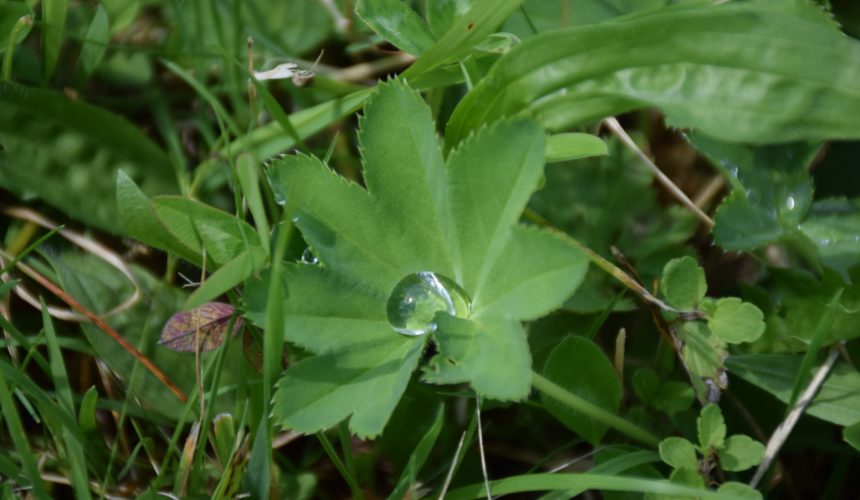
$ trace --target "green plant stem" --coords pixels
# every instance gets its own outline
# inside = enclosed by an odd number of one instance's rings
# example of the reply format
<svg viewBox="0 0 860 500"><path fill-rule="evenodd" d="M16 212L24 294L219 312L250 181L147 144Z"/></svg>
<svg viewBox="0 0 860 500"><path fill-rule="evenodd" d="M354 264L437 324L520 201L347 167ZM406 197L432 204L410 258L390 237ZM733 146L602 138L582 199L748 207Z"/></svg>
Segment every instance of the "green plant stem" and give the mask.
<svg viewBox="0 0 860 500"><path fill-rule="evenodd" d="M16 41L18 35L23 29L28 28L33 25L33 17L29 15L26 15L19 18L9 34L7 48L3 61L3 80L7 81L11 81L13 61L13 58L17 44Z"/></svg>
<svg viewBox="0 0 860 500"><path fill-rule="evenodd" d="M597 420L643 443L656 448L660 441L659 437L636 425L603 409L584 399L571 393L548 379L533 371L532 376L532 384L535 389L579 412Z"/></svg>

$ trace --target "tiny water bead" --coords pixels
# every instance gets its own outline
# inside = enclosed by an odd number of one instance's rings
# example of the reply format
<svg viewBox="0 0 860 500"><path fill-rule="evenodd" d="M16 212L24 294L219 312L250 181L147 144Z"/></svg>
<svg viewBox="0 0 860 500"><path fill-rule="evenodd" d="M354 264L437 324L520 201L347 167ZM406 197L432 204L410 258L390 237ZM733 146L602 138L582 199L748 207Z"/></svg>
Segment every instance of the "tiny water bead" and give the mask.
<svg viewBox="0 0 860 500"><path fill-rule="evenodd" d="M468 296L454 281L436 273L425 271L407 275L393 289L388 299L387 306L387 315L390 323L395 331L404 335L413 336L420 336L435 331L437 326L434 320L435 314L440 311L456 316L464 316L468 315L470 304Z"/></svg>

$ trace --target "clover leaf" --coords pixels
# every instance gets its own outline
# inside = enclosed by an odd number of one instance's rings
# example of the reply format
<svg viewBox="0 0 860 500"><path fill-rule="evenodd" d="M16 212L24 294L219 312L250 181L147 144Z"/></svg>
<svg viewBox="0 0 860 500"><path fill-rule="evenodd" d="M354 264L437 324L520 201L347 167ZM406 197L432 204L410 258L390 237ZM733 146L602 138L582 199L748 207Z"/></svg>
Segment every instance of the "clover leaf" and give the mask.
<svg viewBox="0 0 860 500"><path fill-rule="evenodd" d="M359 132L366 189L334 173L325 163L311 156L294 155L275 161L268 172L272 189L295 215L295 223L319 260L319 265L289 264L285 272L285 338L314 354L286 369L274 395L273 415L284 427L312 433L349 418L350 431L361 436L378 436L398 402L429 341L435 344L435 355L424 368L423 379L436 384L467 383L482 397L503 400L524 399L530 391L531 359L521 321L538 318L560 306L575 291L587 268L587 260L575 244L562 234L517 224L521 213L540 180L544 164L544 135L537 123L524 119L502 121L478 131L444 158L430 110L419 94L400 81L381 84L366 105ZM266 285L252 282L246 286L247 318L262 325L265 312L257 300Z"/></svg>

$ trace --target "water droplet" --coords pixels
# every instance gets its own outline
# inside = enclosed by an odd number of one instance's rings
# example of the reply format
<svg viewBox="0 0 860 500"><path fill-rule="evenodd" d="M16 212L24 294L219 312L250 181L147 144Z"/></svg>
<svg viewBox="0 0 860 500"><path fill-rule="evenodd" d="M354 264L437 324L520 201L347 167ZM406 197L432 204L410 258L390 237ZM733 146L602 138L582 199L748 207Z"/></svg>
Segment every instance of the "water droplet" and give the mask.
<svg viewBox="0 0 860 500"><path fill-rule="evenodd" d="M795 208L796 204L795 200L793 196L788 196L786 200L786 207L788 210L792 210Z"/></svg>
<svg viewBox="0 0 860 500"><path fill-rule="evenodd" d="M308 246L303 252L301 256L300 261L305 264L312 265L318 265L320 261Z"/></svg>
<svg viewBox="0 0 860 500"><path fill-rule="evenodd" d="M425 271L411 274L402 279L392 290L387 303L387 313L388 319L395 331L404 335L413 336L420 336L435 331L437 326L434 320L435 314L440 311L457 316L466 316L469 311L469 300L465 292L453 281L445 277L432 272Z"/></svg>

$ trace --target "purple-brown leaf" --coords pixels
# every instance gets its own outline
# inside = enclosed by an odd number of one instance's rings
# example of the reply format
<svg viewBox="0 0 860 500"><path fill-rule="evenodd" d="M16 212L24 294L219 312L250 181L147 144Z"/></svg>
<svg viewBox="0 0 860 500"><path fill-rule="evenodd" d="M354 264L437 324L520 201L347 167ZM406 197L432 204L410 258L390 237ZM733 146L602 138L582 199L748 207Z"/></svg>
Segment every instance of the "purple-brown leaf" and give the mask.
<svg viewBox="0 0 860 500"><path fill-rule="evenodd" d="M204 304L189 311L180 311L173 315L167 322L162 331L159 343L175 351L182 352L195 352L199 347L199 351L207 351L215 349L222 345L226 338L226 332L230 319L234 312L234 307L230 304L214 302ZM236 334L242 326L242 319L238 316L234 322L232 334Z"/></svg>

